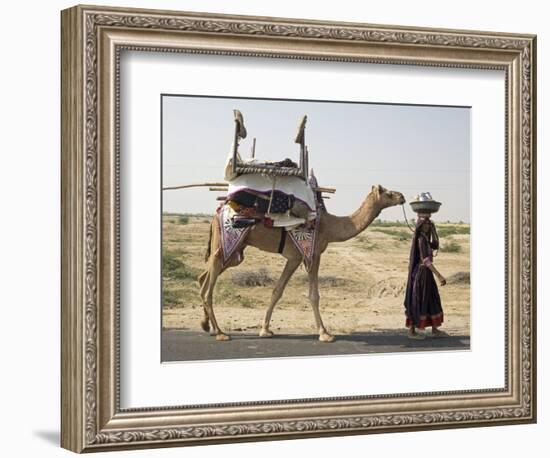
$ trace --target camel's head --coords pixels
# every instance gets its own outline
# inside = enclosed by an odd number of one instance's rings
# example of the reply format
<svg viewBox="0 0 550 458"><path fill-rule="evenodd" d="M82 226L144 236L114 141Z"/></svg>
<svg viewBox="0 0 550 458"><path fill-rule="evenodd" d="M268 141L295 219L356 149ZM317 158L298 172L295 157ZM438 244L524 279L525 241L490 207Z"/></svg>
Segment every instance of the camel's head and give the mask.
<svg viewBox="0 0 550 458"><path fill-rule="evenodd" d="M392 191L385 188L380 185L373 186L370 194L373 195L376 200L380 206L381 209L383 209L397 205L403 205L406 201L402 193L396 191Z"/></svg>

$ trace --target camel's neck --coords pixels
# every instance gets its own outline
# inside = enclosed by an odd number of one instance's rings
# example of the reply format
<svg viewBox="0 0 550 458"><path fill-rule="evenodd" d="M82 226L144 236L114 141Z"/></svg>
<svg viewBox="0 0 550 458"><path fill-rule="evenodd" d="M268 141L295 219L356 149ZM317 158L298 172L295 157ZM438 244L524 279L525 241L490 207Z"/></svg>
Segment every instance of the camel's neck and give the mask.
<svg viewBox="0 0 550 458"><path fill-rule="evenodd" d="M358 209L352 215L341 217L326 213L322 217L326 223L327 239L328 242L339 242L348 240L356 236L367 228L381 212L381 208L377 204L373 194L369 194Z"/></svg>

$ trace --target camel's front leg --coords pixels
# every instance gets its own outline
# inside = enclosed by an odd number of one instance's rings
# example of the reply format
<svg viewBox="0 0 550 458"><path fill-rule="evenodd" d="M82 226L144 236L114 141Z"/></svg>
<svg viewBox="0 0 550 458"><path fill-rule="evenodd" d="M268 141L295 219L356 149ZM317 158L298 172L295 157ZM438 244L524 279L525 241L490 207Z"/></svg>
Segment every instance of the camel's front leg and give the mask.
<svg viewBox="0 0 550 458"><path fill-rule="evenodd" d="M269 307L266 311L261 330L259 334L260 337L272 337L273 333L269 328L272 313L275 306L281 297L288 282L291 277L301 263L301 258L299 257L288 259L282 273L273 290Z"/></svg>
<svg viewBox="0 0 550 458"><path fill-rule="evenodd" d="M323 342L333 342L335 337L328 333L322 321L319 306L320 298L318 284L318 277L320 262L320 257L318 256L314 258L309 274L309 297L314 313L316 325L319 331L319 340Z"/></svg>

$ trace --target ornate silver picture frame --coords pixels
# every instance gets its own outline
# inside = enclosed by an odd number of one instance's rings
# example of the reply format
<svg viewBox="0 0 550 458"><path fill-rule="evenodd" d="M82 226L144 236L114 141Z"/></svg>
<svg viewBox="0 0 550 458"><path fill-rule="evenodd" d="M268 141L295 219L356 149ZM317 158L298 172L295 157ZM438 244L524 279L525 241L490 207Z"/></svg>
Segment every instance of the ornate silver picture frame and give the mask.
<svg viewBox="0 0 550 458"><path fill-rule="evenodd" d="M327 22L287 19L83 6L78 6L62 11L62 149L62 252L61 359L62 363L61 446L79 452L276 439L528 423L536 422L536 37L532 35ZM505 75L505 115L501 122L505 125L505 222L494 222L505 231L504 352L504 387L471 390L373 395L350 395L342 391L341 397L310 397L288 400L260 399L250 402L133 408L121 408L120 349L120 157L120 56L126 49L138 52L180 53L337 62L404 65L502 71Z"/></svg>

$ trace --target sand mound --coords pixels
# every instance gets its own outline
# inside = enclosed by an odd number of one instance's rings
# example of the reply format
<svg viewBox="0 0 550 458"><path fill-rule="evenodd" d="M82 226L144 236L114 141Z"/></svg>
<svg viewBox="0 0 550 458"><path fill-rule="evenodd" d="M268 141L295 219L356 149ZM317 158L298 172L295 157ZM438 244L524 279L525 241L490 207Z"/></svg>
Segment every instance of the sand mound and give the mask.
<svg viewBox="0 0 550 458"><path fill-rule="evenodd" d="M368 288L367 297L374 297L378 298L387 297L398 297L403 295L407 284L403 281L392 279L385 279L377 282L373 285Z"/></svg>

